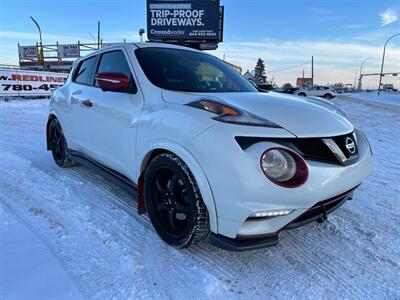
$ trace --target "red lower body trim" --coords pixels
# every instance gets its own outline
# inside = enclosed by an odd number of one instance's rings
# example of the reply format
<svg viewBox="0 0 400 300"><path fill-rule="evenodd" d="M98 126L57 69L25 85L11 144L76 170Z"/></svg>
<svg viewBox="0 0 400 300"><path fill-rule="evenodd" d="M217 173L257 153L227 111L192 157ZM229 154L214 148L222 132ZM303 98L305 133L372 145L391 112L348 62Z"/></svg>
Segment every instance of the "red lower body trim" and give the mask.
<svg viewBox="0 0 400 300"><path fill-rule="evenodd" d="M144 190L143 192L144 186L144 172L142 172L138 179L137 196L137 206L138 214L143 214L147 212L145 205L144 196Z"/></svg>

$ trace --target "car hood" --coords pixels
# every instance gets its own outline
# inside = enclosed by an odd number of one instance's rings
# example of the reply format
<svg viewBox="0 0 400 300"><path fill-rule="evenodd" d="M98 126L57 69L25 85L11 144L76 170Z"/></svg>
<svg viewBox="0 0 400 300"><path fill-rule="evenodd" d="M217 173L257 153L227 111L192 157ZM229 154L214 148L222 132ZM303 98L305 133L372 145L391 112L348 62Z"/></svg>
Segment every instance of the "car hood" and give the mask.
<svg viewBox="0 0 400 300"><path fill-rule="evenodd" d="M162 95L165 102L185 104L190 102L202 99L212 100L234 106L273 122L292 133L298 137L328 137L332 136L343 135L353 131L354 127L341 111L334 106L325 101L321 101L305 97L301 97L290 95L280 94L272 92L266 93L249 92L227 93L198 93L176 92L163 90Z"/></svg>

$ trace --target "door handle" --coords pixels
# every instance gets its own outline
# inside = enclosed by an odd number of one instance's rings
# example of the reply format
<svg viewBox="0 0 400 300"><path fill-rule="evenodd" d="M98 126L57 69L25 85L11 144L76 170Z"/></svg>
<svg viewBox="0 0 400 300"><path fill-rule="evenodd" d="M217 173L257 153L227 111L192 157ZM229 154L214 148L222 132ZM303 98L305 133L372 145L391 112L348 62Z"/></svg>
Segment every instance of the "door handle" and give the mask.
<svg viewBox="0 0 400 300"><path fill-rule="evenodd" d="M93 105L93 103L88 99L83 101L82 100L82 104L88 107L92 107Z"/></svg>

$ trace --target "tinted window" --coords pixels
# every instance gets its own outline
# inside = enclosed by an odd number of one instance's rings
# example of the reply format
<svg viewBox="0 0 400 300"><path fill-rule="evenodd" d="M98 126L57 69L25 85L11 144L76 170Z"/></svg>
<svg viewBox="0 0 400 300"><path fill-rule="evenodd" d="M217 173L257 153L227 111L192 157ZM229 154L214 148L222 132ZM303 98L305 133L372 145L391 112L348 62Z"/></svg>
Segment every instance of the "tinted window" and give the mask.
<svg viewBox="0 0 400 300"><path fill-rule="evenodd" d="M137 49L135 53L142 68L148 79L155 85L161 88L178 91L201 92L256 92L257 90L238 73L222 61L213 56L198 52L185 50L165 48L148 48Z"/></svg>
<svg viewBox="0 0 400 300"><path fill-rule="evenodd" d="M108 72L121 73L125 74L126 76L132 80L132 75L124 54L122 51L112 51L114 52L109 52L102 55L101 58L97 72L98 73ZM98 85L97 81L95 85Z"/></svg>
<svg viewBox="0 0 400 300"><path fill-rule="evenodd" d="M92 57L87 59L81 62L77 68L77 69L75 73L73 81L83 84L91 84L90 80L91 80L94 67L95 66L96 58L95 56Z"/></svg>

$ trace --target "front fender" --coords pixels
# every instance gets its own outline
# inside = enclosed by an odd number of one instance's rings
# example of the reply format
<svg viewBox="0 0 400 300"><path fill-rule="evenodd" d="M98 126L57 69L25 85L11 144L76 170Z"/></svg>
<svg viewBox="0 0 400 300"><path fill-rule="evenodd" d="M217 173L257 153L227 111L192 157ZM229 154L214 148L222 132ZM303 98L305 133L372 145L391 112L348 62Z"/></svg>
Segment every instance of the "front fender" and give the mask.
<svg viewBox="0 0 400 300"><path fill-rule="evenodd" d="M183 146L171 140L165 139L160 139L147 144L139 154L138 159L140 167L137 171L137 175L141 174L145 169L152 152L156 150L166 150L173 153L182 159L192 173L196 181L204 202L208 210L211 231L217 233L218 229L217 215L215 203L212 191L209 184L207 177L203 169L197 160L190 152L190 151Z"/></svg>

